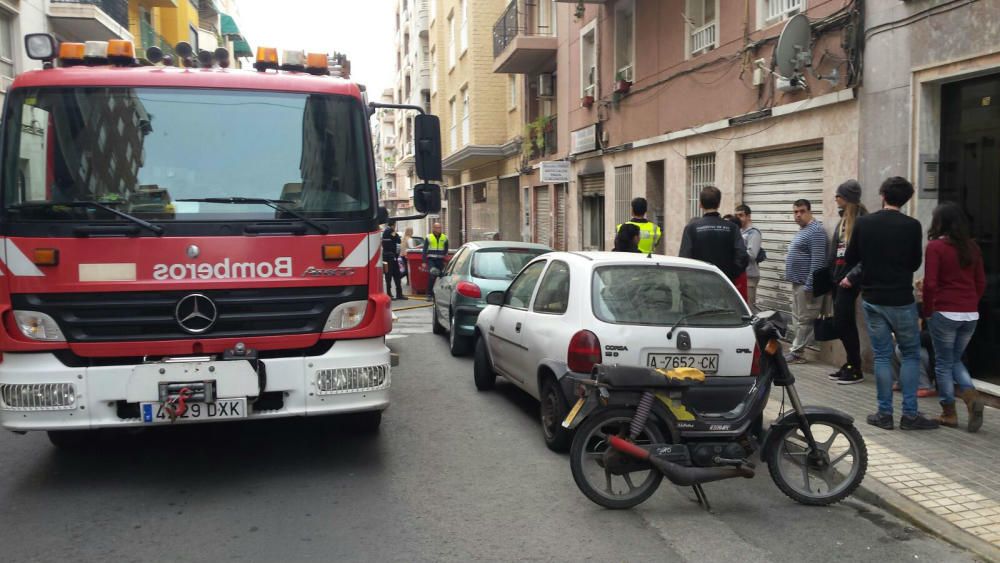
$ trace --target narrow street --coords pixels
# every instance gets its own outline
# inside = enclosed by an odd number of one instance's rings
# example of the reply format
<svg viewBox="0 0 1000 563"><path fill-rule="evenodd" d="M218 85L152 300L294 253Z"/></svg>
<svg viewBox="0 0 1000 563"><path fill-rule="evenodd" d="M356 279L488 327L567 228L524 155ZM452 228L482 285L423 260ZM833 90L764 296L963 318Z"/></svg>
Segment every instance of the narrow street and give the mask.
<svg viewBox="0 0 1000 563"><path fill-rule="evenodd" d="M311 560L424 561L428 560L661 561L971 561L970 556L854 499L828 509L803 507L782 496L763 472L754 479L706 485L715 512L702 511L689 492L666 485L638 510L615 512L601 509L581 495L572 481L566 456L552 453L542 445L534 401L502 380L493 393L477 393L471 381L471 359L454 359L448 354L445 339L431 334L427 307L402 310L389 344L401 354L401 365L393 370L393 402L377 435L356 436L339 420L295 420L233 425L216 424L106 437L94 451L73 456L52 449L44 434L0 434L0 503L0 537L8 562L57 559L135 561L200 560L286 561Z"/></svg>

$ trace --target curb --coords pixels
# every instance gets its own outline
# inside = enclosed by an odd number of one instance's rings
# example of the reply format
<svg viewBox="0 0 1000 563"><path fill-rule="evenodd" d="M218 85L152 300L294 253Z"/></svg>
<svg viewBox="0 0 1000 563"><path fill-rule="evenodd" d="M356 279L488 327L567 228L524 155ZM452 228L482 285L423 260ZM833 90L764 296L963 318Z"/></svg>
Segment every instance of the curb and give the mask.
<svg viewBox="0 0 1000 563"><path fill-rule="evenodd" d="M1000 562L1000 548L961 529L944 519L936 515L874 478L867 476L852 496L884 510L897 517L910 522L919 528L961 549L966 550L987 561Z"/></svg>

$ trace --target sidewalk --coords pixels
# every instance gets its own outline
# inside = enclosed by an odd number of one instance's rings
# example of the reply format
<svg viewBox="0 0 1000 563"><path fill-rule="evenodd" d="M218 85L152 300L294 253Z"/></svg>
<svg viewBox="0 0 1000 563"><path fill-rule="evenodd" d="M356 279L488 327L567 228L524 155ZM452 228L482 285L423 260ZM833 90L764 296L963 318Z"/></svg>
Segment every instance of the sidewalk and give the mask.
<svg viewBox="0 0 1000 563"><path fill-rule="evenodd" d="M895 393L896 430L889 431L867 425L864 418L874 411L876 393L873 375L867 374L864 384L838 385L826 377L836 368L819 363L791 366L803 404L837 408L853 416L866 441L869 455L868 472L858 496L863 495L953 543L989 559L1000 561L1000 426L1000 411L987 407L982 428L974 434L962 429L941 428L929 431L902 431L897 427L901 410L901 394ZM937 397L920 399L920 411L928 415L937 415L940 411ZM767 414L772 417L777 414L782 396L780 388L774 388ZM964 403L958 402L960 424L964 425L967 418Z"/></svg>

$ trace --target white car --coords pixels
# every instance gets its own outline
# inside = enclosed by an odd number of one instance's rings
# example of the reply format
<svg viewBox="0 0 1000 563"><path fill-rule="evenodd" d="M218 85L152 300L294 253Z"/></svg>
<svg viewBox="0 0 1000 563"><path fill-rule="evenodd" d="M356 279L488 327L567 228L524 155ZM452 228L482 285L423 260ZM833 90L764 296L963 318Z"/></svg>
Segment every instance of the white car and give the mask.
<svg viewBox="0 0 1000 563"><path fill-rule="evenodd" d="M506 291L487 295L488 306L479 314L475 331L474 381L480 391L490 390L500 374L541 402L540 412L545 443L556 452L567 449L572 436L560 426L575 392L573 378L588 377L596 363L665 367L696 367L709 375L704 384L690 388L686 401L698 410L721 412L736 407L753 385L758 352L751 324L751 312L731 282L715 266L699 261L665 256L600 252L556 252L543 255L527 264Z"/></svg>

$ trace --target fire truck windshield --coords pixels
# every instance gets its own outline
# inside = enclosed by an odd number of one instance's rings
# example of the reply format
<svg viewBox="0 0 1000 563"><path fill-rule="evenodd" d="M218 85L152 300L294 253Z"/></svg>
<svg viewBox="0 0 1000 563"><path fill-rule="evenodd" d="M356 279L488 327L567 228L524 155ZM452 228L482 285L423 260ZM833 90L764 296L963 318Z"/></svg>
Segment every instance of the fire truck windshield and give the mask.
<svg viewBox="0 0 1000 563"><path fill-rule="evenodd" d="M370 174L370 154L365 111L361 101L347 96L230 90L146 88L45 88L13 90L5 117L3 195L5 218L11 222L50 222L128 221L123 214L155 223L259 221L293 218L359 220L373 217L374 188ZM249 201L245 204L206 201L214 197L280 200L287 212ZM102 206L71 205L90 201Z"/></svg>

